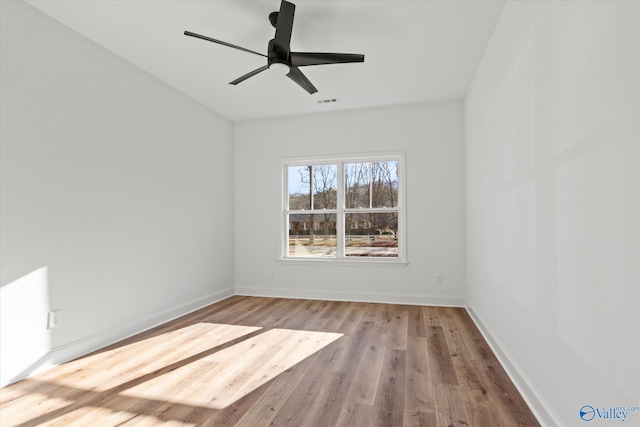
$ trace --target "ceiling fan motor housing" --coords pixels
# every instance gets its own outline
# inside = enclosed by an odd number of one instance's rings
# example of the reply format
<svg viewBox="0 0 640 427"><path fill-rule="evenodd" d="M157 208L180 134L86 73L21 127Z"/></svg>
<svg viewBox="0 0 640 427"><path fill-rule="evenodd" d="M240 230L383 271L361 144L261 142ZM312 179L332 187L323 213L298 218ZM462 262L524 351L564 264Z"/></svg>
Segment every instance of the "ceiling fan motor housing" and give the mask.
<svg viewBox="0 0 640 427"><path fill-rule="evenodd" d="M276 28L279 11L273 11L269 16L269 20L271 24L274 28Z"/></svg>
<svg viewBox="0 0 640 427"><path fill-rule="evenodd" d="M291 67L290 61L286 58L281 57L274 49L274 39L269 41L268 50L268 65L270 69L273 64L283 64L287 66L287 67ZM276 13L278 12L273 12Z"/></svg>

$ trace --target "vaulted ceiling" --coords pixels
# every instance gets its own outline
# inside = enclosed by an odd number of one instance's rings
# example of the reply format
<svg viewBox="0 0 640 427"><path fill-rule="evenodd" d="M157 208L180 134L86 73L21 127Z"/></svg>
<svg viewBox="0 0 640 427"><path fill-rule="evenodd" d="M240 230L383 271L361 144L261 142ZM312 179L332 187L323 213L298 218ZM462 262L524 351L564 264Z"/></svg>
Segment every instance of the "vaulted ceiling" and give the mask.
<svg viewBox="0 0 640 427"><path fill-rule="evenodd" d="M310 95L284 76L268 69L236 86L228 85L230 81L266 64L265 58L183 35L188 30L266 54L268 41L275 35L267 16L280 8L279 0L259 1L181 0L26 0L32 5L69 27L231 120L240 120L426 102L463 99L504 6L504 0L414 0L410 1L358 0L293 0L296 6L291 48L296 51L361 53L365 55L365 63L343 64L304 67L303 72L318 89L317 93ZM321 102L335 98L338 102Z"/></svg>

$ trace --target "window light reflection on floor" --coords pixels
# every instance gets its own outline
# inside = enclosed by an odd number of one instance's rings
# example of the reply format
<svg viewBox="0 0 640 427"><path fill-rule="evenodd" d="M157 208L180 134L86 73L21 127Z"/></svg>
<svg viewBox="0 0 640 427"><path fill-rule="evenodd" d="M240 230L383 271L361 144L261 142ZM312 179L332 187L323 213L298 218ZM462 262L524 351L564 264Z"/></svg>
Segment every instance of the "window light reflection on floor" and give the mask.
<svg viewBox="0 0 640 427"><path fill-rule="evenodd" d="M21 386L2 398L14 401L3 416L25 425L38 425L52 423L64 423L68 420L90 421L96 417L110 422L131 420L153 422L157 414L144 412L148 406L165 408L161 413L170 420L182 419L184 414L196 410L205 413L225 408L278 376L339 338L344 334L284 329L265 329L260 327L209 323L198 323L93 354L57 367L36 377L22 381ZM27 404L31 409L25 412L19 408Z"/></svg>
<svg viewBox="0 0 640 427"><path fill-rule="evenodd" d="M158 400L170 396L173 403L217 409L225 408L339 338L343 335L334 333L279 329L272 329L168 373L127 390L127 396Z"/></svg>

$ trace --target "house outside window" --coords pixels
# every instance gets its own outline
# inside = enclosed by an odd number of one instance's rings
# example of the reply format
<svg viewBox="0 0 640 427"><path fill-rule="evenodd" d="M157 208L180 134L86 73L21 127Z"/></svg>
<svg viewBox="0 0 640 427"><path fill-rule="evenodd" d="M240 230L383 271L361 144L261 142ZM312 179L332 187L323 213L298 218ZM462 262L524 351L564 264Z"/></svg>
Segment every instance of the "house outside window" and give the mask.
<svg viewBox="0 0 640 427"><path fill-rule="evenodd" d="M283 242L282 259L288 259L354 261L405 262L404 177L404 153L392 153L351 157L337 157L317 159L296 159L284 161L284 215L283 222L286 226Z"/></svg>

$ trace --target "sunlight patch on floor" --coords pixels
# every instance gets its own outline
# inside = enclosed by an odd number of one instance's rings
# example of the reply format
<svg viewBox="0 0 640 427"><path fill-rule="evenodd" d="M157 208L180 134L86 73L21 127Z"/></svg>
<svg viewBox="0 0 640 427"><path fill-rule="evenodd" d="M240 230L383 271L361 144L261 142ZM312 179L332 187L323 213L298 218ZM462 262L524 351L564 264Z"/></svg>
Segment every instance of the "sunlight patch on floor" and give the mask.
<svg viewBox="0 0 640 427"><path fill-rule="evenodd" d="M96 391L104 391L121 385L147 374L174 364L261 329L256 327L231 325L208 323L200 323L165 333L124 346L83 358L58 367L49 372L57 384ZM41 379L48 379L46 373Z"/></svg>
<svg viewBox="0 0 640 427"><path fill-rule="evenodd" d="M222 410L339 338L343 334L320 332L279 329L272 329L201 359L127 390L127 396L154 400L168 399L174 403Z"/></svg>
<svg viewBox="0 0 640 427"><path fill-rule="evenodd" d="M94 425L168 425L194 411L214 411L225 408L237 401L339 338L344 334L282 329L273 329L262 332L260 327L199 323L76 360L14 385L0 400L3 418L18 424L33 425ZM162 413L161 420L156 413L143 413L149 405ZM226 344L237 339L242 339L232 345Z"/></svg>

